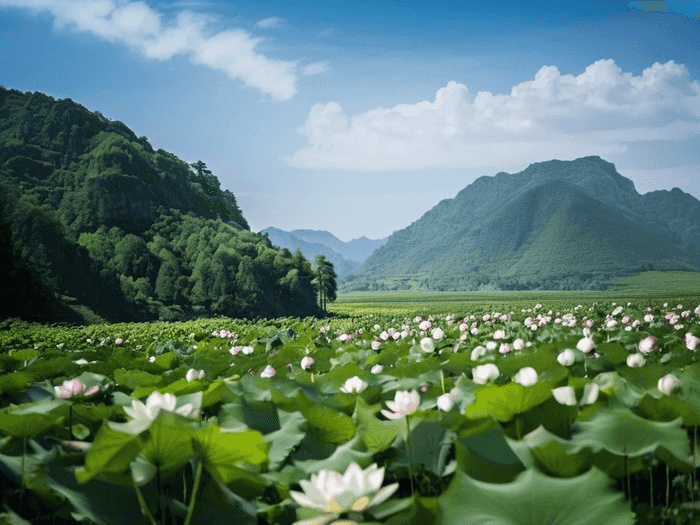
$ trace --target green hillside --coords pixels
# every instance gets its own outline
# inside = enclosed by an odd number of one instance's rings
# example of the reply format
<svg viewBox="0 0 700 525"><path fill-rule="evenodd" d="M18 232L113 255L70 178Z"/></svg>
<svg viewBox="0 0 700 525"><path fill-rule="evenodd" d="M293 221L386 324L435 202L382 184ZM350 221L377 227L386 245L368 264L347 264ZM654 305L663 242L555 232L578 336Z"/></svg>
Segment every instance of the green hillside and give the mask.
<svg viewBox="0 0 700 525"><path fill-rule="evenodd" d="M0 291L3 300L2 317L21 317L32 320L75 320L91 310L106 320L182 319L199 315L242 317L315 314L317 310L310 263L302 257L272 247L268 239L251 232L231 190L222 189L218 178L200 161L190 164L161 149L155 151L145 137L137 137L126 125L90 111L68 99L57 100L40 93L26 93L0 88L0 229L5 274L9 276Z"/></svg>
<svg viewBox="0 0 700 525"><path fill-rule="evenodd" d="M613 165L594 156L569 162L555 161L537 164L516 175L500 173L494 177L482 177L460 192L455 198L442 201L412 225L392 235L386 245L378 249L357 272L346 277L343 291L410 289L441 291L555 289L598 289L607 287L615 277L647 270L698 270L700 263L699 245L700 201L676 189L658 194L658 199L664 206L637 193L632 183L617 173Z"/></svg>

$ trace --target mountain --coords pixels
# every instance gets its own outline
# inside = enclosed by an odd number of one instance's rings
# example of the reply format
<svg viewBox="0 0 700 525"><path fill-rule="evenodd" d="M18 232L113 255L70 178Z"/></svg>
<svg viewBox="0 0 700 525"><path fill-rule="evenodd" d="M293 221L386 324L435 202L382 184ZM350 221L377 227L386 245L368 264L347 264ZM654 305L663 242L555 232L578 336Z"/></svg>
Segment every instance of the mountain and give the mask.
<svg viewBox="0 0 700 525"><path fill-rule="evenodd" d="M254 317L305 316L318 314L311 262L288 251L274 249L268 239L251 231L231 191L222 188L218 179L201 160L190 165L163 149L154 150L146 137L138 137L123 123L109 119L68 99L57 100L42 93L25 93L0 87L0 231L3 277L0 283L0 316L39 321L84 321L88 315L110 321L176 320L202 316Z"/></svg>
<svg viewBox="0 0 700 525"><path fill-rule="evenodd" d="M371 255L345 286L344 290L415 288L433 290L520 289L584 289L605 287L614 277L646 270L700 269L700 201L676 188L639 195L631 181L618 173L613 164L594 156L570 161L555 160L533 164L518 174L499 173L492 177L481 177L458 193L454 199L443 200L408 227L392 234L385 245Z"/></svg>
<svg viewBox="0 0 700 525"><path fill-rule="evenodd" d="M323 255L333 263L337 275L339 279L357 269L363 261L367 259L376 249L385 244L388 239L373 240L363 237L346 242L342 241L329 232L313 230L295 230L288 232L274 228L266 228L259 233L267 234L273 245L288 249L293 252L298 248L305 258L313 261L317 255Z"/></svg>

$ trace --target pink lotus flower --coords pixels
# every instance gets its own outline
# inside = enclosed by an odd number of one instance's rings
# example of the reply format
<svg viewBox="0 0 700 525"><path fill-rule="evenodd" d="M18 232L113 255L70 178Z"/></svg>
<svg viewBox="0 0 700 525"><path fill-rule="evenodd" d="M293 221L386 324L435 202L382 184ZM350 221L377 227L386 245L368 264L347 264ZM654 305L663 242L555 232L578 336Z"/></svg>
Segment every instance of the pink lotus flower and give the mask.
<svg viewBox="0 0 700 525"><path fill-rule="evenodd" d="M644 321L647 323L649 323L653 321L654 316L650 314L646 314L644 317Z"/></svg>
<svg viewBox="0 0 700 525"><path fill-rule="evenodd" d="M644 354L647 354L657 350L657 337L649 336L642 339L639 343L638 347L640 352Z"/></svg>
<svg viewBox="0 0 700 525"><path fill-rule="evenodd" d="M267 365L260 375L263 378L271 378L275 376L276 375L276 371L275 370L271 365Z"/></svg>
<svg viewBox="0 0 700 525"><path fill-rule="evenodd" d="M696 352L698 351L698 345L700 345L700 338L696 337L691 332L687 332L685 336L685 346L690 350Z"/></svg>
<svg viewBox="0 0 700 525"><path fill-rule="evenodd" d="M493 338L495 340L500 340L505 338L505 331L501 329L494 331Z"/></svg>
<svg viewBox="0 0 700 525"><path fill-rule="evenodd" d="M657 387L658 387L658 390L667 395L670 395L675 388L680 384L680 380L674 376L669 374L666 374L659 379Z"/></svg>
<svg viewBox="0 0 700 525"><path fill-rule="evenodd" d="M516 350L522 350L525 346L525 344L523 340L519 338L513 342L513 348Z"/></svg>
<svg viewBox="0 0 700 525"><path fill-rule="evenodd" d="M626 360L627 365L630 367L642 367L645 363L645 359L643 354L639 353L635 353L629 355Z"/></svg>
<svg viewBox="0 0 700 525"><path fill-rule="evenodd" d="M86 389L86 385L76 378L76 379L66 381L60 386L55 387L56 396L61 399L69 399L77 396L83 393Z"/></svg>
<svg viewBox="0 0 700 525"><path fill-rule="evenodd" d="M306 356L301 361L301 365L302 369L307 370L311 367L314 363L315 362L313 358Z"/></svg>

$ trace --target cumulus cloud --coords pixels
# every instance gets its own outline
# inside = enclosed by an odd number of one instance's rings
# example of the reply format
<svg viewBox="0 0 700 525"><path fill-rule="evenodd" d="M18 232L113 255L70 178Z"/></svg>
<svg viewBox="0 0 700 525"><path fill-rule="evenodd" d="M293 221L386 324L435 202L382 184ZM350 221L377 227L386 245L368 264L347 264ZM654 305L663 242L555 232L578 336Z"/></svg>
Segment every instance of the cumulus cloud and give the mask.
<svg viewBox="0 0 700 525"><path fill-rule="evenodd" d="M225 72L230 78L241 80L278 100L290 99L295 93L298 70L298 62L271 59L255 49L262 40L241 29L230 29L217 32L211 29L217 21L213 17L187 10L182 10L166 21L162 14L141 1L107 0L0 0L0 6L29 9L35 12L48 12L55 17L55 27L72 29L79 32L90 33L109 42L124 44L152 59L167 60L177 55L187 55L191 62ZM258 22L259 27L270 27L282 19L271 18Z"/></svg>
<svg viewBox="0 0 700 525"><path fill-rule="evenodd" d="M700 18L700 2L677 0L647 0L645 1L632 1L628 3L628 7L639 10L663 12L673 12L684 16L690 18L696 19Z"/></svg>
<svg viewBox="0 0 700 525"><path fill-rule="evenodd" d="M518 164L553 158L574 158L587 155L609 156L626 152L630 143L673 138L678 140L700 135L700 82L691 79L685 66L670 61L664 64L656 63L637 76L622 72L612 59L596 61L578 76L563 75L553 66L542 67L531 80L515 85L507 95L481 91L472 97L465 85L452 81L437 91L435 100L375 109L349 118L337 102L313 105L305 124L297 130L308 138L308 145L284 159L290 165L302 168L326 168L368 170L396 170L455 167L488 167Z"/></svg>

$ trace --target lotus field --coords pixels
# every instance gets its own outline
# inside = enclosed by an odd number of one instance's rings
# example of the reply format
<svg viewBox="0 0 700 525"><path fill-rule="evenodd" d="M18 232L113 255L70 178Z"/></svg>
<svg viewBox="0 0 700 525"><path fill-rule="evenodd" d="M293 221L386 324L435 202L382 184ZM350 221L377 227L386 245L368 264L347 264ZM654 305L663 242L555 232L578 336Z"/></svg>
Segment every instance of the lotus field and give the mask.
<svg viewBox="0 0 700 525"><path fill-rule="evenodd" d="M483 311L471 304L471 311L410 317L372 314L359 317L249 321L220 318L190 322L52 327L7 320L0 328L0 477L2 484L1 524L48 523L145 524L273 524L324 525L330 523L568 525L700 523L697 432L700 421L700 304L602 301L564 308L535 304L512 311Z"/></svg>

